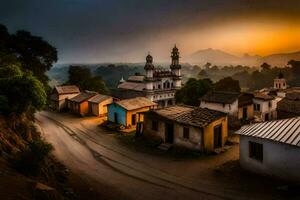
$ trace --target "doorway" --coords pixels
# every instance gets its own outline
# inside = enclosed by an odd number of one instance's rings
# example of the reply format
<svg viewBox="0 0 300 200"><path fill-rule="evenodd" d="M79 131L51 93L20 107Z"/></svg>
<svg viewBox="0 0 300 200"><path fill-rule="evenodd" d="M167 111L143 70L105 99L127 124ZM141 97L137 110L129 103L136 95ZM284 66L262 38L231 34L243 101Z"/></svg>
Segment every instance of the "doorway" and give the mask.
<svg viewBox="0 0 300 200"><path fill-rule="evenodd" d="M118 113L115 112L114 115L114 121L117 125L118 123Z"/></svg>
<svg viewBox="0 0 300 200"><path fill-rule="evenodd" d="M132 114L131 118L132 122L131 120L132 124L131 122L132 126L136 125L136 114Z"/></svg>
<svg viewBox="0 0 300 200"><path fill-rule="evenodd" d="M174 125L171 123L165 123L165 142L168 143L173 144L174 138Z"/></svg>
<svg viewBox="0 0 300 200"><path fill-rule="evenodd" d="M244 107L243 110L243 120L247 120L248 119L247 112L247 107Z"/></svg>
<svg viewBox="0 0 300 200"><path fill-rule="evenodd" d="M268 121L269 119L269 113L266 113L265 116L265 121Z"/></svg>
<svg viewBox="0 0 300 200"><path fill-rule="evenodd" d="M222 147L222 126L220 125L218 125L214 127L214 148L218 148Z"/></svg>

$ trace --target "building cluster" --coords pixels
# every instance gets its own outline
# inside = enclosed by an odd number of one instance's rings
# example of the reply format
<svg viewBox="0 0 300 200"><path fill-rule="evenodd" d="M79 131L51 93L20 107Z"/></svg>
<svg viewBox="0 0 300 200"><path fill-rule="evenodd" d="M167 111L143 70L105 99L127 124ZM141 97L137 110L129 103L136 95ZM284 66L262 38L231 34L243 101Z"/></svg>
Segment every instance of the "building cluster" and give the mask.
<svg viewBox="0 0 300 200"><path fill-rule="evenodd" d="M167 149L172 145L182 146L196 151L207 152L223 149L228 137L229 129L235 131L240 137L240 163L245 168L257 172L265 173L292 180L300 180L298 169L300 165L300 88L288 86L281 72L274 81L274 87L247 93L243 93L220 91L210 91L199 100L201 106L197 107L175 104L175 91L181 88L181 66L179 62L179 52L176 46L172 49L170 69L162 69L154 67L152 55L146 56L145 75L137 74L129 77L126 81L122 78L117 89L112 92L111 96L104 95L91 91L80 92L78 87L72 85L58 86L54 88L51 98L51 107L57 110L67 110L82 116L90 115L106 117L108 122L116 125L123 130L136 130L137 134L149 134L159 137L163 142L161 146Z"/></svg>

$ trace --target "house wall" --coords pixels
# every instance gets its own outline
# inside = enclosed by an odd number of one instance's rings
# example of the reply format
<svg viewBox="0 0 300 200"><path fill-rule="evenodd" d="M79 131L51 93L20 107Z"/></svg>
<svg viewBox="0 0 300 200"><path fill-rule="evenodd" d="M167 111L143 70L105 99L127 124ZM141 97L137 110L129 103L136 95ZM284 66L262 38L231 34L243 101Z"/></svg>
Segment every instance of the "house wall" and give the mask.
<svg viewBox="0 0 300 200"><path fill-rule="evenodd" d="M62 108L67 108L67 104L66 99L70 99L78 95L80 93L67 94L59 95L55 92L51 94L51 98L52 104L50 105L53 105L54 109L59 110L64 109Z"/></svg>
<svg viewBox="0 0 300 200"><path fill-rule="evenodd" d="M213 151L215 147L214 146L214 127L218 125L222 125L222 145L223 147L228 137L228 121L227 117L223 117L213 122L206 127L204 129L204 147L206 151Z"/></svg>
<svg viewBox="0 0 300 200"><path fill-rule="evenodd" d="M276 119L277 117L277 111L276 113L277 104L278 100L274 100L266 101L259 99L255 99L254 97L253 102L255 104L259 104L260 106L260 111L254 111L254 115L263 121L265 121L265 115L268 114L269 114L269 119ZM269 102L271 102L272 106L270 108L269 106Z"/></svg>
<svg viewBox="0 0 300 200"><path fill-rule="evenodd" d="M112 100L114 99L110 98L106 100L105 100L102 102L98 104L99 103L95 103L89 102L89 103L91 114L95 115L96 116L103 116L107 115L108 111L108 104L110 104L114 101Z"/></svg>
<svg viewBox="0 0 300 200"><path fill-rule="evenodd" d="M253 119L254 115L254 113L253 104L249 105L248 105L241 107L238 108L238 119L243 119L243 110L246 106L247 110L247 118L248 120Z"/></svg>
<svg viewBox="0 0 300 200"><path fill-rule="evenodd" d="M149 111L150 108L148 107L145 108L143 108L130 111L127 111L126 118L126 126L131 127L136 127L136 124L135 125L132 125L132 115L134 115L135 113L136 117L136 122L137 123L139 119L141 123L142 122L144 121L144 115L142 114L140 114L140 120L139 117L138 113L140 112L144 112Z"/></svg>
<svg viewBox="0 0 300 200"><path fill-rule="evenodd" d="M79 104L79 109L80 107L79 111L80 110L79 114L82 116L84 116L89 113L88 101L83 101L83 102Z"/></svg>
<svg viewBox="0 0 300 200"><path fill-rule="evenodd" d="M231 104L214 103L207 102L203 101L201 101L200 106L202 108L208 108L214 110L220 111L223 112L231 114L229 115L237 116L238 114L238 99Z"/></svg>
<svg viewBox="0 0 300 200"><path fill-rule="evenodd" d="M250 171L257 173L279 177L279 178L300 183L300 175L299 171L300 161L300 148L286 144L280 143L273 141L259 138L249 137L241 135L240 138L240 163L242 167ZM263 161L261 162L256 160L249 157L249 141L255 142L263 144Z"/></svg>
<svg viewBox="0 0 300 200"><path fill-rule="evenodd" d="M110 121L116 123L115 120L114 113L117 113L117 117L118 123L123 125L126 126L126 112L127 112L126 110L115 103L113 103L108 105L108 121Z"/></svg>
<svg viewBox="0 0 300 200"><path fill-rule="evenodd" d="M198 128L193 126L180 124L173 121L174 129L174 144L179 146L183 146L190 149L200 151L214 151L214 127L218 125L222 124L222 144L224 145L228 135L227 117L225 117L211 123L211 124L204 128ZM144 122L144 132L147 134L158 135L166 143L165 126L166 122L170 123L171 121L168 120L158 119L146 115ZM189 139L183 138L183 128L185 127L189 128ZM152 130L152 120L158 120L158 131Z"/></svg>

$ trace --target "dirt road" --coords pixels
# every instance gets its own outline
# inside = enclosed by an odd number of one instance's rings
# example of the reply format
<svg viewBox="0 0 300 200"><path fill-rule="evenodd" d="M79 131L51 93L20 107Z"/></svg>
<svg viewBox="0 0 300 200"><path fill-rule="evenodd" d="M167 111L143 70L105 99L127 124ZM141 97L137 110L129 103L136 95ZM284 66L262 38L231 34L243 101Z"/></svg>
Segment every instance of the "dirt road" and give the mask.
<svg viewBox="0 0 300 200"><path fill-rule="evenodd" d="M264 187L264 183L259 181L255 185L255 180L240 182L242 180L216 174L215 169L228 161L238 159L238 145L234 146L226 153L198 160L177 161L166 158L134 151L119 143L111 132L100 128L96 125L100 122L98 118L80 118L67 114L62 114L50 112L41 112L36 115L38 125L47 141L53 144L55 151L55 155L68 167L78 175L80 181L84 184L89 185L91 191L99 191L103 198L112 199L151 199L155 200L164 199L251 199L279 199L280 197L273 191L273 187Z"/></svg>

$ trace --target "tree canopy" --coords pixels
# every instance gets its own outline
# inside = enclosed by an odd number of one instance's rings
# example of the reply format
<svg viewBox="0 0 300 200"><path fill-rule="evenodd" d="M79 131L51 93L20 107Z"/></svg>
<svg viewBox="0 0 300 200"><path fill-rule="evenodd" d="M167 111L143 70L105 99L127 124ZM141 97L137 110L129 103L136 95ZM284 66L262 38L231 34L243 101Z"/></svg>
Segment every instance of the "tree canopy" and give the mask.
<svg viewBox="0 0 300 200"><path fill-rule="evenodd" d="M83 90L90 90L98 92L102 94L107 94L108 92L108 90L104 82L100 76L92 76L90 70L90 69L84 67L76 66L70 66L69 69L68 74L69 72L69 79L67 82L67 84L73 84L79 86L80 89Z"/></svg>
<svg viewBox="0 0 300 200"><path fill-rule="evenodd" d="M211 89L213 84L211 80L209 79L200 79L198 80L194 78L190 78L181 89L176 92L175 97L177 103L182 103L188 105L194 106L198 106L199 104L199 98L203 96L207 91Z"/></svg>
<svg viewBox="0 0 300 200"><path fill-rule="evenodd" d="M6 62L11 63L12 59L19 62L20 68L24 71L31 71L35 77L36 77L46 86L48 82L48 78L44 73L49 70L56 61L57 63L57 50L51 45L40 37L32 35L31 33L23 30L19 30L14 34L9 34L6 27L4 25L0 25L0 40L1 62Z"/></svg>
<svg viewBox="0 0 300 200"><path fill-rule="evenodd" d="M241 90L239 83L239 81L237 80L235 80L230 77L225 77L214 84L214 90L219 91L237 92L238 92L242 91Z"/></svg>

